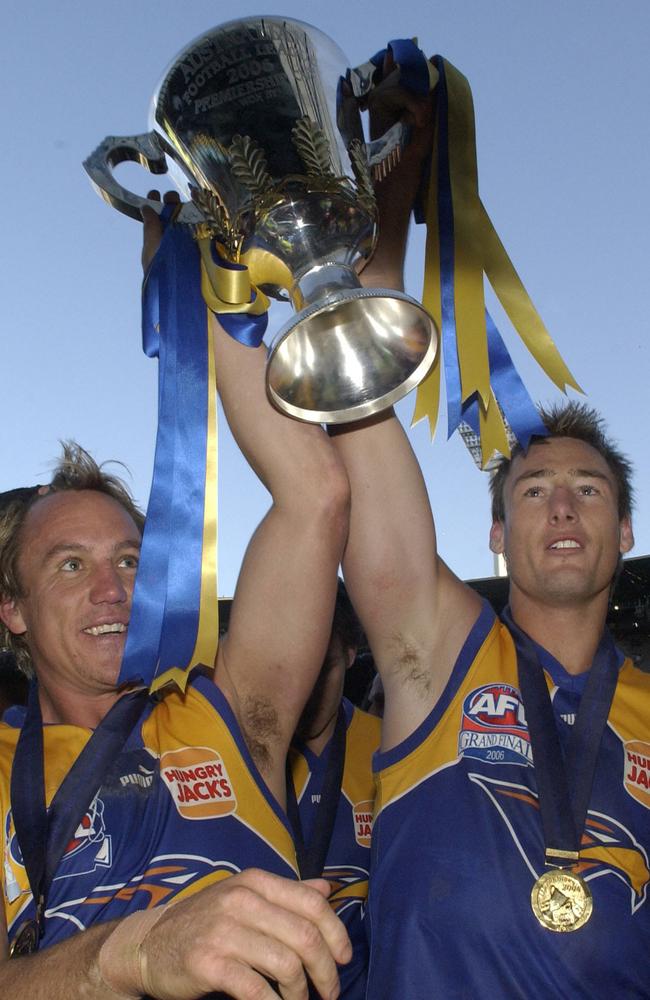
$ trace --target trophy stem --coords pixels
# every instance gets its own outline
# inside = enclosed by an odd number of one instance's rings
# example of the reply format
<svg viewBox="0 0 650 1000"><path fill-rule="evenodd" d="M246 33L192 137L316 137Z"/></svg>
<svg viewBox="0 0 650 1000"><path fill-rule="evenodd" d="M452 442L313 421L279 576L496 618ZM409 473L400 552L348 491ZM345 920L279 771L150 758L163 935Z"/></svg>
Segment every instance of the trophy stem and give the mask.
<svg viewBox="0 0 650 1000"><path fill-rule="evenodd" d="M335 293L360 288L360 281L353 266L330 261L312 266L298 278L291 290L290 295L294 307L298 310L306 307Z"/></svg>

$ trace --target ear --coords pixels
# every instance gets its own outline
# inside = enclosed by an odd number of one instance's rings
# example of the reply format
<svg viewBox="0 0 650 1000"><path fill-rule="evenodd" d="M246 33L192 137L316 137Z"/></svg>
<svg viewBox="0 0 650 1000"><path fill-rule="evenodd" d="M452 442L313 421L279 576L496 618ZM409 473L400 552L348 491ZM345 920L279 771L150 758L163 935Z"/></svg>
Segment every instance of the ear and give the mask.
<svg viewBox="0 0 650 1000"><path fill-rule="evenodd" d="M489 542L489 546L491 551L496 554L504 554L504 534L505 536L503 522L499 521L493 521L490 531Z"/></svg>
<svg viewBox="0 0 650 1000"><path fill-rule="evenodd" d="M0 601L0 619L11 633L17 635L23 635L27 630L22 614L17 605L15 599L3 598Z"/></svg>
<svg viewBox="0 0 650 1000"><path fill-rule="evenodd" d="M346 671L350 668L356 659L357 651L355 647L347 647L345 651L346 667Z"/></svg>
<svg viewBox="0 0 650 1000"><path fill-rule="evenodd" d="M633 548L634 544L634 536L630 516L621 519L619 530L619 548L621 554L625 554Z"/></svg>

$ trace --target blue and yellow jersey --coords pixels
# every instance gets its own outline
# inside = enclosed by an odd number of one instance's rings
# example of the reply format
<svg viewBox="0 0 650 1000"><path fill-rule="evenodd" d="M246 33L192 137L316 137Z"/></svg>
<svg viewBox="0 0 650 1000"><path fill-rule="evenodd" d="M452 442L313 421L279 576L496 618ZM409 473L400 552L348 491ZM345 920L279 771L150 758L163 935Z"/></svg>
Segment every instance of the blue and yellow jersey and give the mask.
<svg viewBox="0 0 650 1000"><path fill-rule="evenodd" d="M286 820L254 764L234 716L224 696L208 677L198 676L183 695L174 692L147 709L111 767L64 853L49 893L43 946L51 945L87 927L186 896L246 868L257 867L296 879L295 846ZM34 905L13 825L9 795L11 766L19 729L0 722L0 813L2 825L3 899L11 942L23 921L34 916ZM48 804L91 734L89 730L67 725L44 726L46 800Z"/></svg>
<svg viewBox="0 0 650 1000"><path fill-rule="evenodd" d="M539 925L529 902L534 882L544 871L544 845L529 733L519 691L516 655L511 634L486 605L469 635L441 699L424 723L401 745L375 757L378 791L373 839L373 870L368 907L371 939L368 997L374 1000L457 998L637 998L650 996L648 945L650 938L650 677L619 656L619 680L601 744L577 870L588 884L594 900L591 919L577 931L558 934ZM562 742L575 719L587 674L572 677L545 651L539 649Z"/></svg>
<svg viewBox="0 0 650 1000"><path fill-rule="evenodd" d="M367 895L375 785L372 769L372 758L380 743L381 720L360 711L344 698L343 703L347 724L343 778L334 827L323 874L332 884L331 904L334 910L344 922L353 943L353 958L350 964L340 968L342 999L353 1000L364 997L368 956L367 941L363 919ZM328 760L329 744L318 757L302 744L289 752L305 843L309 842L320 801L320 796Z"/></svg>

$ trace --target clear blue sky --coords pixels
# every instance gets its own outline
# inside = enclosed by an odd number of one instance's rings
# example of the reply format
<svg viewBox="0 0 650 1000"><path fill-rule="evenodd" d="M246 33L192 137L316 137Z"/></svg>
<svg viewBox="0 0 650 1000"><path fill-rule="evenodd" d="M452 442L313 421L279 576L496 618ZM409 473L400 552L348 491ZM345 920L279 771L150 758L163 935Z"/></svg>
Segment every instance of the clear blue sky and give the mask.
<svg viewBox="0 0 650 1000"><path fill-rule="evenodd" d="M467 0L356 5L337 0L318 6L290 0L267 12L244 0L239 6L174 0L4 1L0 70L4 103L2 172L3 224L0 309L2 346L2 453L0 489L46 480L60 438L74 437L100 460L119 458L130 468L135 496L147 503L156 427L156 364L141 353L139 325L139 226L106 206L91 189L80 163L106 134L128 135L146 131L149 99L167 62L193 37L220 22L249 13L274 13L309 20L334 38L356 66L393 37L417 36L427 53L441 52L470 79L476 107L481 196L533 299L571 369L635 463L639 499L635 521L638 555L650 552L650 452L644 426L650 374L650 258L648 98L650 91L650 7L645 1ZM438 521L442 555L465 578L491 575L487 484L457 440L446 442L444 430L431 445L423 424L411 436L425 471ZM231 595L247 538L269 504L223 430L220 442L220 594ZM423 233L412 238L408 270L408 291L420 293ZM558 398L551 384L526 361L521 369L536 399ZM399 410L408 423L413 403L412 396ZM512 346L513 338L505 323L501 328Z"/></svg>

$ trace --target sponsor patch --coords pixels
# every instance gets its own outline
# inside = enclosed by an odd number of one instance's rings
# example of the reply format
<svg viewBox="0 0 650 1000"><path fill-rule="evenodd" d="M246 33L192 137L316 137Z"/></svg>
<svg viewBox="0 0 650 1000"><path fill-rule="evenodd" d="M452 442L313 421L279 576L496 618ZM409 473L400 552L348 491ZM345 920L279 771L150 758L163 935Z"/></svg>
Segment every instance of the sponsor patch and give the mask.
<svg viewBox="0 0 650 1000"><path fill-rule="evenodd" d="M141 764L136 772L120 775L119 780L121 787L136 786L143 789L147 789L151 787L153 783L155 770L146 768Z"/></svg>
<svg viewBox="0 0 650 1000"><path fill-rule="evenodd" d="M458 743L458 755L496 764L532 764L532 753L523 704L518 690L510 685L502 683L492 683L473 690L464 700Z"/></svg>
<svg viewBox="0 0 650 1000"><path fill-rule="evenodd" d="M359 846L369 848L371 843L371 838L373 819L373 804L372 800L365 800L352 805L356 841Z"/></svg>
<svg viewBox="0 0 650 1000"><path fill-rule="evenodd" d="M627 792L645 807L650 809L650 744L637 740L624 743L624 785Z"/></svg>
<svg viewBox="0 0 650 1000"><path fill-rule="evenodd" d="M195 820L219 817L233 813L237 807L236 797L223 760L217 752L208 747L185 747L163 754L160 760L160 774L172 797L178 812L185 818Z"/></svg>

